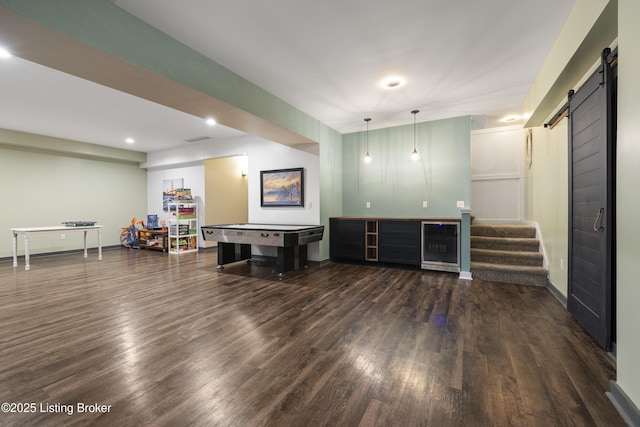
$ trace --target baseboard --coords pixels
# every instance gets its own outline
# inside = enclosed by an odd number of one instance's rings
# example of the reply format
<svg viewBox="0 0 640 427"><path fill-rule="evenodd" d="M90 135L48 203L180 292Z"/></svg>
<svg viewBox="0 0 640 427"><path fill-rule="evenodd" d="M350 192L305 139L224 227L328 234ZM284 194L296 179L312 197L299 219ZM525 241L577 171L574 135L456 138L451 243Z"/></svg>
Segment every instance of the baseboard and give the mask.
<svg viewBox="0 0 640 427"><path fill-rule="evenodd" d="M60 251L56 251L39 253L30 253L30 259L43 257L56 256L68 254L79 253L83 253L85 249L81 248L76 249L72 249ZM123 247L122 245L110 245L106 246L102 246L102 251L118 249ZM97 246L88 246L87 249L88 253L97 252L98 248ZM7 257L0 257L0 261L12 261L14 256L9 256ZM19 260L24 259L24 252L20 252L17 256Z"/></svg>
<svg viewBox="0 0 640 427"><path fill-rule="evenodd" d="M607 396L626 423L630 426L640 426L640 411L637 406L633 403L613 379L610 383L610 392L605 393Z"/></svg>
<svg viewBox="0 0 640 427"><path fill-rule="evenodd" d="M617 344L614 340L611 344L611 349L608 353L608 354L612 359L617 361Z"/></svg>
<svg viewBox="0 0 640 427"><path fill-rule="evenodd" d="M473 220L473 224L475 225L490 224L517 224L528 225L525 221L516 219L480 219L474 218Z"/></svg>
<svg viewBox="0 0 640 427"><path fill-rule="evenodd" d="M542 233L537 222L528 220L524 222L528 225L533 226L536 230L536 238L538 239L539 243L539 251L542 253L543 257L543 267L549 271L549 267L547 255L545 249L543 242L543 238Z"/></svg>
<svg viewBox="0 0 640 427"><path fill-rule="evenodd" d="M472 273L470 272L461 271L459 274L459 279L466 280L473 280L472 275Z"/></svg>
<svg viewBox="0 0 640 427"><path fill-rule="evenodd" d="M547 286L546 286L550 293L566 308L567 306L567 299L564 295L560 293L556 287L550 282L548 280Z"/></svg>

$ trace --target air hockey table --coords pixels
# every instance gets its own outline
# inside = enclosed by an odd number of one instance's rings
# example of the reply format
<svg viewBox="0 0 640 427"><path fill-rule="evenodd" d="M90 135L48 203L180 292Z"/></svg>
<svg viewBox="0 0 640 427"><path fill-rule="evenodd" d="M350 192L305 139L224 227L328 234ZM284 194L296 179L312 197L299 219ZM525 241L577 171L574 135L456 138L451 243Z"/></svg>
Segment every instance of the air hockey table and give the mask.
<svg viewBox="0 0 640 427"><path fill-rule="evenodd" d="M201 229L204 241L218 241L218 269L222 270L225 264L245 260L251 260L251 245L277 246L277 274L282 277L286 272L298 269L307 265L307 244L322 240L324 229L323 225L291 225L242 223L240 224L227 224L202 226Z"/></svg>

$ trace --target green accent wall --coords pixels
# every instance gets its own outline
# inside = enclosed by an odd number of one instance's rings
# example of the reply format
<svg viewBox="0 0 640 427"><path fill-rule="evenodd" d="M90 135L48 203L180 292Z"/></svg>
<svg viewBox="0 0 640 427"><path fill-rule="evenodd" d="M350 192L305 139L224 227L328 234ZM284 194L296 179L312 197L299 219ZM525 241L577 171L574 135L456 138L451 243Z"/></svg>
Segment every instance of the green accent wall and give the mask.
<svg viewBox="0 0 640 427"><path fill-rule="evenodd" d="M342 216L342 187L343 183L342 152L342 144L343 136L334 130L320 123L318 131L318 135L320 154L319 158L320 164L320 223L325 226L325 233L323 239L320 243L320 260L325 260L329 258L329 217Z"/></svg>
<svg viewBox="0 0 640 427"><path fill-rule="evenodd" d="M469 116L454 118L416 124L416 147L421 157L417 162L409 161L414 143L414 124L369 131L369 151L373 160L368 164L363 161L366 150L366 131L343 135L342 157L343 163L342 203L344 216L444 218L460 218L460 210L457 206L457 201L464 201L466 209L470 207L470 131L471 121ZM423 208L423 201L427 201L427 209ZM370 208L366 208L366 202L370 202Z"/></svg>
<svg viewBox="0 0 640 427"><path fill-rule="evenodd" d="M471 274L470 270L471 266L471 238L470 234L471 220L471 209L461 209L461 224L460 247L460 263L461 277L466 276L463 278L470 278Z"/></svg>
<svg viewBox="0 0 640 427"><path fill-rule="evenodd" d="M7 190L10 194L0 215L4 229L0 247L0 259L12 257L12 249L10 228L48 226L55 226L67 221L95 221L102 226L102 246L119 246L121 229L130 224L132 217L147 218L147 172L138 166L139 153L113 149L67 140L0 129L0 181L8 185ZM83 233L39 233L30 238L31 255L83 249ZM96 256L97 237L95 233L89 233L86 238L92 256ZM24 236L18 236L19 266L24 270ZM62 241L61 234L67 237Z"/></svg>

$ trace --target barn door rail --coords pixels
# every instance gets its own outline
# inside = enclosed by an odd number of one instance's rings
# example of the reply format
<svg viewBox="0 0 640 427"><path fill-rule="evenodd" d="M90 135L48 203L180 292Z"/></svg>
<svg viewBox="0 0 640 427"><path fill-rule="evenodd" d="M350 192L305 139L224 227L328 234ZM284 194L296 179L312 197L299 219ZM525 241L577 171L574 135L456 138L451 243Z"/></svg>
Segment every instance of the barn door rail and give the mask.
<svg viewBox="0 0 640 427"><path fill-rule="evenodd" d="M615 49L605 48L602 53L601 57L602 65L608 64L609 68L615 68L618 63L618 51L617 46ZM567 101L552 117L548 122L544 124L545 128L553 129L563 118L568 117L569 111L569 102ZM570 99L575 92L573 89L568 92L568 98ZM600 72L603 74L603 82L604 80L604 76L603 67Z"/></svg>

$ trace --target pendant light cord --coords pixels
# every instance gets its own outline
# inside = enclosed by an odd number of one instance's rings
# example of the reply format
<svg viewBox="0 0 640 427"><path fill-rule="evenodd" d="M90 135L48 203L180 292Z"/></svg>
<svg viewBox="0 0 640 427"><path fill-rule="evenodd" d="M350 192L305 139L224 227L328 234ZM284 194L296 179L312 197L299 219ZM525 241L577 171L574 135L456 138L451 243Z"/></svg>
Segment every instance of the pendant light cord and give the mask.
<svg viewBox="0 0 640 427"><path fill-rule="evenodd" d="M412 161L416 161L419 159L419 155L417 151L416 144L416 114L420 111L418 110L412 110L411 112L414 116L414 122L413 126L414 136L414 146L410 158Z"/></svg>
<svg viewBox="0 0 640 427"><path fill-rule="evenodd" d="M371 121L371 118L365 118L364 120L366 123L366 150L368 154L368 146L369 138L368 140L369 132L369 121Z"/></svg>
<svg viewBox="0 0 640 427"><path fill-rule="evenodd" d="M412 110L411 113L413 114L414 118L414 139L414 151L416 151L416 116L418 112L419 114L419 110Z"/></svg>
<svg viewBox="0 0 640 427"><path fill-rule="evenodd" d="M369 136L369 121L371 121L371 118L365 118L364 120L366 123L366 152L364 160L366 164L367 163L371 162L371 157L368 150Z"/></svg>

